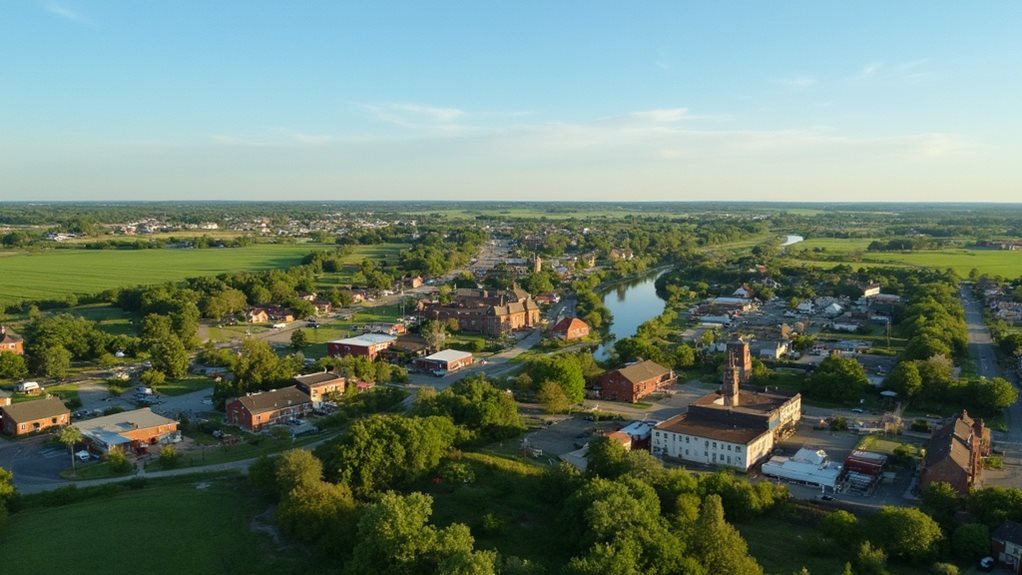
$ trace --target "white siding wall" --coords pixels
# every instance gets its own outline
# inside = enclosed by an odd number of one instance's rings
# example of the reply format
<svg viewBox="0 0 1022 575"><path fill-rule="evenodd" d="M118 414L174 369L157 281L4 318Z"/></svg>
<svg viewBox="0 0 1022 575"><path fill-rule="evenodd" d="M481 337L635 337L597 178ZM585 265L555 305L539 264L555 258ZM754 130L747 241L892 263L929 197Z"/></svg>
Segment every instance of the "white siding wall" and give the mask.
<svg viewBox="0 0 1022 575"><path fill-rule="evenodd" d="M750 464L769 454L773 446L773 435L768 433L754 440L749 445L721 441L703 437L672 432L664 430L653 430L652 451L675 458L706 464L730 467L747 471Z"/></svg>

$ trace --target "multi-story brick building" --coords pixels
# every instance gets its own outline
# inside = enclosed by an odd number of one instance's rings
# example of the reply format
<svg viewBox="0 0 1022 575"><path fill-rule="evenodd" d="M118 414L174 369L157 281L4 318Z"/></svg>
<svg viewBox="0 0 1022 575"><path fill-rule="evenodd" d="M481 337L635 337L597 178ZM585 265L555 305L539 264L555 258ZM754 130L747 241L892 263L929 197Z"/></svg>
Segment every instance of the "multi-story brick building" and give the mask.
<svg viewBox="0 0 1022 575"><path fill-rule="evenodd" d="M344 394L346 387L346 378L330 372L316 373L298 376L294 378L298 389L308 395L314 406L318 407L327 396L333 394Z"/></svg>
<svg viewBox="0 0 1022 575"><path fill-rule="evenodd" d="M227 423L251 430L258 430L267 426L285 423L292 419L299 418L312 411L313 405L311 398L295 386L251 394L229 400L226 405Z"/></svg>
<svg viewBox="0 0 1022 575"><path fill-rule="evenodd" d="M375 360L380 353L390 347L398 339L394 336L376 333L367 333L354 337L327 342L327 354L333 357L342 356L363 356Z"/></svg>
<svg viewBox="0 0 1022 575"><path fill-rule="evenodd" d="M539 305L527 291L517 289L493 291L477 289L457 289L450 304L435 302L420 302L418 312L420 319L425 320L456 321L460 331L479 333L491 337L499 337L508 335L516 330L537 327L540 321L540 312Z"/></svg>
<svg viewBox="0 0 1022 575"><path fill-rule="evenodd" d="M962 495L967 495L971 489L980 487L982 477L982 457L990 452L990 432L980 419L973 420L965 410L953 421L933 433L928 443L926 455L922 462L920 477L920 486L924 488L931 483L946 482Z"/></svg>
<svg viewBox="0 0 1022 575"><path fill-rule="evenodd" d="M636 402L657 391L668 387L676 383L677 379L673 371L650 360L646 360L606 373L599 378L593 389L596 398L613 401Z"/></svg>

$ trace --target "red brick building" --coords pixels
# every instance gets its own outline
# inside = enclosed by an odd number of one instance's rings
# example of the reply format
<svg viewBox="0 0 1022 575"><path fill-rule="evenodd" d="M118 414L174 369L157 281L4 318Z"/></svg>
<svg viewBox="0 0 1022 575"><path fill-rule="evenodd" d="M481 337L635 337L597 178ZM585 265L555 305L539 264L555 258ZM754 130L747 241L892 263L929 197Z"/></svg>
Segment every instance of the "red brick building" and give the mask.
<svg viewBox="0 0 1022 575"><path fill-rule="evenodd" d="M72 425L79 429L90 448L101 453L108 453L112 448L125 450L142 446L180 441L177 421L153 413L149 407L77 422Z"/></svg>
<svg viewBox="0 0 1022 575"><path fill-rule="evenodd" d="M345 356L362 356L375 360L380 353L393 345L397 338L387 334L369 333L350 338L332 341L327 343L327 354L332 357Z"/></svg>
<svg viewBox="0 0 1022 575"><path fill-rule="evenodd" d="M928 444L926 456L923 460L920 477L920 485L923 489L931 483L946 482L962 495L967 495L972 488L979 488L981 484L982 466L982 457L990 452L990 431L984 425L983 420L974 420L963 410L960 416L942 428L934 432Z"/></svg>
<svg viewBox="0 0 1022 575"><path fill-rule="evenodd" d="M310 396L293 386L285 388L252 394L242 397L231 399L226 403L227 423L253 431L261 429L266 426L285 423L291 419L301 417L314 409Z"/></svg>
<svg viewBox="0 0 1022 575"><path fill-rule="evenodd" d="M566 317L559 321L551 330L551 335L566 341L571 341L584 338L588 336L590 332L590 328L587 323L577 318L570 318Z"/></svg>
<svg viewBox="0 0 1022 575"><path fill-rule="evenodd" d="M21 337L6 327L7 326L0 325L0 353L9 352L19 355L24 355L24 341Z"/></svg>
<svg viewBox="0 0 1022 575"><path fill-rule="evenodd" d="M463 288L456 291L450 304L442 304L438 302L419 302L419 316L422 320L457 321L460 331L480 333L489 337L499 337L509 335L516 330L539 326L540 318L539 305L528 292L518 289L503 291L493 291Z"/></svg>
<svg viewBox="0 0 1022 575"><path fill-rule="evenodd" d="M633 403L659 390L673 385L677 380L676 376L670 368L664 367L650 360L646 360L606 373L600 377L595 389L599 399L628 402Z"/></svg>
<svg viewBox="0 0 1022 575"><path fill-rule="evenodd" d="M473 362L473 357L471 353L457 350L448 349L436 353L426 357L420 358L415 360L415 364L418 369L439 376L445 375L471 365Z"/></svg>
<svg viewBox="0 0 1022 575"><path fill-rule="evenodd" d="M318 406L329 394L344 394L346 387L346 378L330 372L322 372L298 376L294 378L298 389L308 395L314 406Z"/></svg>
<svg viewBox="0 0 1022 575"><path fill-rule="evenodd" d="M0 424L4 433L15 436L23 435L44 430L51 427L58 427L66 425L70 422L70 411L58 397L48 397L43 399L18 403L0 407Z"/></svg>

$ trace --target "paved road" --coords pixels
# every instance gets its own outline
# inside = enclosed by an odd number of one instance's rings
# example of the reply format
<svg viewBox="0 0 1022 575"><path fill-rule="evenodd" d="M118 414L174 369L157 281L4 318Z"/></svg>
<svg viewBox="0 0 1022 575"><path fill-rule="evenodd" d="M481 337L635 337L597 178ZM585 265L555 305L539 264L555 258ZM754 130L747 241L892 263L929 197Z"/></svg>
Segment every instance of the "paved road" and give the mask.
<svg viewBox="0 0 1022 575"><path fill-rule="evenodd" d="M1003 377L1004 373L998 363L995 345L989 330L984 321L981 306L972 294L970 284L962 284L961 297L964 307L967 326L969 350L976 362L977 374L984 377ZM1008 432L993 431L995 448L1004 451L1005 456L1015 461L1006 461L1006 474L1011 477L1005 478L1012 483L1022 484L1022 468L1017 465L1022 458L1022 402L1016 401L1006 412L1008 427Z"/></svg>

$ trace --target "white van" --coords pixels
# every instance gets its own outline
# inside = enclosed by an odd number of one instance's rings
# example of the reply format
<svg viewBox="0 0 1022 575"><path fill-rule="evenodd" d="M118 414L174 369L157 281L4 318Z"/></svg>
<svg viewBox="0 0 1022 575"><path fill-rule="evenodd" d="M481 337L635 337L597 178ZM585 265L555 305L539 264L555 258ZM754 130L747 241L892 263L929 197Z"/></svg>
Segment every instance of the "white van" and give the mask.
<svg viewBox="0 0 1022 575"><path fill-rule="evenodd" d="M27 382L23 382L16 385L15 390L18 392L31 394L32 393L39 393L42 389L38 382L31 381Z"/></svg>

